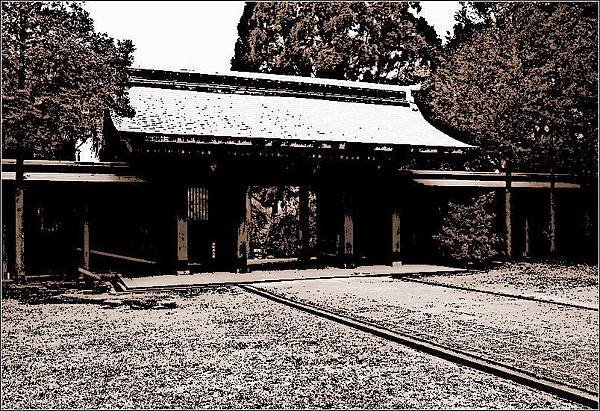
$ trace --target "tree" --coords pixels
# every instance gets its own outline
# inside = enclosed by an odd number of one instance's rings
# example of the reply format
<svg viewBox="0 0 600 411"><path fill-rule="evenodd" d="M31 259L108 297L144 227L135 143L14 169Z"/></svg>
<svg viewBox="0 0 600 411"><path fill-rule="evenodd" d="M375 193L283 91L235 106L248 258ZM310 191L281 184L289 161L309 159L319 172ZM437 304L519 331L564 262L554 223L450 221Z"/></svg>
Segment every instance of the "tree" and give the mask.
<svg viewBox="0 0 600 411"><path fill-rule="evenodd" d="M496 150L496 161L506 157L514 167L526 171L556 171L597 174L598 58L597 6L590 3L503 3L495 7L477 29L469 28L469 35L460 34L462 41L455 43L440 55L432 75L424 86L420 101L425 107L423 111L436 124L443 124L471 143Z"/></svg>
<svg viewBox="0 0 600 411"><path fill-rule="evenodd" d="M4 157L23 151L35 157L72 158L77 140L91 138L97 150L101 140L101 128L104 111L109 108L121 115L133 115L126 90L126 68L131 65L134 48L130 40L116 41L105 34L95 32L92 20L80 3L42 2L2 2L2 106L3 112L2 137Z"/></svg>
<svg viewBox="0 0 600 411"><path fill-rule="evenodd" d="M306 2L302 3L262 3L247 3L238 26L239 37L235 47L235 54L232 60L232 70L260 72L398 84L410 84L421 81L428 75L434 56L440 45L440 41L432 27L421 17L417 18L410 12L421 10L417 3L346 2L336 3Z"/></svg>
<svg viewBox="0 0 600 411"><path fill-rule="evenodd" d="M484 28L492 25L495 20L495 15L502 12L502 9L505 5L501 3L475 2L461 2L461 8L455 14L455 24L453 28L453 36L447 36L446 50L452 48L465 42L473 35Z"/></svg>

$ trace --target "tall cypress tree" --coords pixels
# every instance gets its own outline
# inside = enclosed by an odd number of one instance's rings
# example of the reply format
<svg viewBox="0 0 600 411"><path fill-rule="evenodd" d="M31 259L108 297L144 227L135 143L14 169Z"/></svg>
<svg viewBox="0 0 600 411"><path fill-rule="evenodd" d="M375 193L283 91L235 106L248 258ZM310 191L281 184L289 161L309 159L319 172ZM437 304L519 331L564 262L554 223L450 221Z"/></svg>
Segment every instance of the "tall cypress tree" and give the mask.
<svg viewBox="0 0 600 411"><path fill-rule="evenodd" d="M263 3L247 3L238 26L238 38L232 63L232 70L261 72L399 84L407 84L421 81L427 77L436 53L440 46L440 41L432 27L421 17L416 17L410 12L420 10L417 3L350 2L330 3L313 2L297 3Z"/></svg>

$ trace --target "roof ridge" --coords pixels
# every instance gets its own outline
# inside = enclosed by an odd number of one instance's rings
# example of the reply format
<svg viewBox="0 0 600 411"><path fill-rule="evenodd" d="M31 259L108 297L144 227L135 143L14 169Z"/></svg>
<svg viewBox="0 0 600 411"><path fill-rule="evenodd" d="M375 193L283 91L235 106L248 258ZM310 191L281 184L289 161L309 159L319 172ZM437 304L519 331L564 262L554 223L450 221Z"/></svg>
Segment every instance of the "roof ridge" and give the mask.
<svg viewBox="0 0 600 411"><path fill-rule="evenodd" d="M340 99L363 100L367 102L380 102L384 104L394 104L407 105L413 101L412 92L420 89L420 85L402 86L340 80L291 76L283 76L270 74L242 72L222 73L199 73L141 69L130 69L130 85L134 86L167 88L236 93L276 95L287 95L299 97L326 98Z"/></svg>

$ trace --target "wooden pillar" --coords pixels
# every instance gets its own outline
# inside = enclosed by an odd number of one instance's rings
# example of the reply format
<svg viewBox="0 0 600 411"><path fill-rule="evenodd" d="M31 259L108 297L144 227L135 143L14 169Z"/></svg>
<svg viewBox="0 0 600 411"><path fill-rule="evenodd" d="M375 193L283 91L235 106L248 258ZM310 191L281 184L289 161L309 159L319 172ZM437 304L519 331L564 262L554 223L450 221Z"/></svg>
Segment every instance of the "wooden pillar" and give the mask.
<svg viewBox="0 0 600 411"><path fill-rule="evenodd" d="M299 228L298 233L299 247L299 251L298 255L300 259L305 261L309 259L310 255L310 229L309 216L310 212L309 201L309 189L305 186L299 186Z"/></svg>
<svg viewBox="0 0 600 411"><path fill-rule="evenodd" d="M188 228L187 221L186 217L178 213L177 218L177 269L178 273L185 273L188 269Z"/></svg>
<svg viewBox="0 0 600 411"><path fill-rule="evenodd" d="M511 187L510 172L507 172L507 176L505 192L505 226L506 246L506 250L508 258L513 258L513 241L512 218L512 193Z"/></svg>
<svg viewBox="0 0 600 411"><path fill-rule="evenodd" d="M531 240L532 242L531 230L529 221L529 217L525 217L524 230L525 231L524 240L525 244L524 245L524 256L528 258L531 254Z"/></svg>
<svg viewBox="0 0 600 411"><path fill-rule="evenodd" d="M321 260L322 248L322 224L321 222L322 218L322 214L321 205L322 199L320 195L320 190L317 188L315 191L315 197L316 201L315 212L314 219L315 217L315 246L312 254L316 256L317 260Z"/></svg>
<svg viewBox="0 0 600 411"><path fill-rule="evenodd" d="M15 275L18 280L24 280L25 276L24 231L25 231L24 220L24 199L23 176L23 158L17 158L16 169L15 194L15 256L14 260L15 264Z"/></svg>
<svg viewBox="0 0 600 411"><path fill-rule="evenodd" d="M156 204L156 217L152 222L155 226L155 240L158 245L157 259L159 262L159 269L164 272L172 269L175 258L174 245L173 236L176 240L177 235L172 234L175 230L173 226L174 221L173 216L174 212L171 204L164 200ZM163 193L164 197L169 197L170 189L168 185L162 183L158 183L149 189L156 193Z"/></svg>
<svg viewBox="0 0 600 411"><path fill-rule="evenodd" d="M354 218L351 205L349 199L349 194L345 191L342 195L342 202L343 226L341 232L341 237L340 239L342 263L345 268L350 268L355 266L354 245Z"/></svg>
<svg viewBox="0 0 600 411"><path fill-rule="evenodd" d="M179 191L176 195L177 199L176 213L177 249L177 256L176 269L178 274L182 274L189 273L188 264L188 232L187 209L188 195L187 188L184 188L183 192Z"/></svg>
<svg viewBox="0 0 600 411"><path fill-rule="evenodd" d="M90 268L90 241L89 218L89 208L88 204L85 204L83 209L82 218L82 259L81 263L84 269L89 270Z"/></svg>
<svg viewBox="0 0 600 411"><path fill-rule="evenodd" d="M2 272L4 275L8 275L8 270L7 239L7 226L5 222L3 220L2 225Z"/></svg>
<svg viewBox="0 0 600 411"><path fill-rule="evenodd" d="M401 265L401 222L400 209L397 207L392 207L391 214L391 251L389 264L393 266L394 265L400 263Z"/></svg>
<svg viewBox="0 0 600 411"><path fill-rule="evenodd" d="M236 231L236 237L235 268L236 272L245 273L249 271L248 266L249 246L250 248L249 233L251 221L251 196L250 187L245 186L241 188L241 196L238 196L239 206L239 212L237 216Z"/></svg>
<svg viewBox="0 0 600 411"><path fill-rule="evenodd" d="M319 257L322 261L328 264L340 264L345 265L346 245L346 239L351 240L349 243L352 250L354 249L353 226L353 217L349 205L341 192L334 186L329 183L318 186L317 234L318 238L317 248Z"/></svg>
<svg viewBox="0 0 600 411"><path fill-rule="evenodd" d="M549 251L551 255L555 255L557 250L557 232L556 226L557 222L556 215L556 193L554 187L554 181L552 181L549 196L549 238L550 243L549 247Z"/></svg>
<svg viewBox="0 0 600 411"><path fill-rule="evenodd" d="M328 259L328 254L336 251L335 249L331 249L330 245L335 239L332 234L331 226L334 219L331 212L331 193L322 185L318 187L317 196L317 240L316 249L318 258L325 261Z"/></svg>

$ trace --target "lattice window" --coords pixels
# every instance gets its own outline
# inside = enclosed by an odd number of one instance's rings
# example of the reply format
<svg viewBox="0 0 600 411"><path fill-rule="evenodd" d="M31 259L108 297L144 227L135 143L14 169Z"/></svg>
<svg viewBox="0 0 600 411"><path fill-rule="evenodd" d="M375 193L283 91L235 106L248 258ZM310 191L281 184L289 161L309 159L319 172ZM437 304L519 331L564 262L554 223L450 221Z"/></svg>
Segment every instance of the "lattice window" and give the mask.
<svg viewBox="0 0 600 411"><path fill-rule="evenodd" d="M188 187L188 221L208 221L208 203L209 205L208 189L205 187Z"/></svg>

